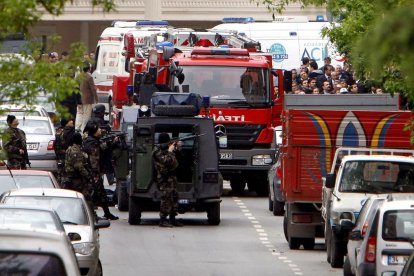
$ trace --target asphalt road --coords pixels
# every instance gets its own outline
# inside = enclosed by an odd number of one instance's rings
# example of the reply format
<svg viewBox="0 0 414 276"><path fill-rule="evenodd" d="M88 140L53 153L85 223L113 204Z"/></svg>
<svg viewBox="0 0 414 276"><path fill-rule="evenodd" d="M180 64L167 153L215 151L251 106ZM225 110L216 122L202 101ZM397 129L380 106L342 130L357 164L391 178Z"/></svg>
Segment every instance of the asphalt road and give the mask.
<svg viewBox="0 0 414 276"><path fill-rule="evenodd" d="M208 275L316 275L320 276L329 275L342 275L342 269L332 269L326 261L326 254L324 247L323 240L318 240L314 251L298 250L290 250L283 234L283 218L273 216L267 209L268 205L267 198L259 198L248 194L242 197L224 196L221 206L221 224L217 226L211 226L207 224L207 218L205 213L186 213L176 217L186 226L178 228L158 228L158 212L144 212L142 216L143 221L141 225L135 226L129 225L127 221L128 212L118 212L115 207L111 210L121 218L117 221L113 221L110 228L101 230L101 259L103 266L104 275L116 276L143 275L195 275L199 276ZM225 194L229 194L229 190L225 190Z"/></svg>

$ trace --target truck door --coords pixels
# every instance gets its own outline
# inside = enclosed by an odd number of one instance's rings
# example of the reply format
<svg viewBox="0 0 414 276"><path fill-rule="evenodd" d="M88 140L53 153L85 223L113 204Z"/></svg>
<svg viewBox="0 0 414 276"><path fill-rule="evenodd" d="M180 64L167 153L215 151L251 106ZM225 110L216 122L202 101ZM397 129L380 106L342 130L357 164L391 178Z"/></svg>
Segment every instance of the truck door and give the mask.
<svg viewBox="0 0 414 276"><path fill-rule="evenodd" d="M152 155L154 140L153 134L154 132L154 127L151 125L135 125L134 127L132 159L131 182L131 194L141 191L145 191L149 189L153 181L153 168Z"/></svg>

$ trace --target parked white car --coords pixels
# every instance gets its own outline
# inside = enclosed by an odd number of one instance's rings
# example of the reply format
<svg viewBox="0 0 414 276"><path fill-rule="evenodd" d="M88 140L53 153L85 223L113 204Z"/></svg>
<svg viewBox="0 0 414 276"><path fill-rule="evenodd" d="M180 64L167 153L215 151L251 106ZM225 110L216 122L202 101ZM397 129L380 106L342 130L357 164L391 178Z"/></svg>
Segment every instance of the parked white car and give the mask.
<svg viewBox="0 0 414 276"><path fill-rule="evenodd" d="M99 229L111 226L108 220L99 220L95 223L95 219L82 194L75 191L62 189L51 189L33 188L31 189L21 189L7 192L3 194L0 203L8 205L29 206L39 206L55 210L59 216L67 233L76 233L80 235L80 240L74 241L72 243L79 265L81 275L95 276L102 275L102 266L99 257L100 246L99 239Z"/></svg>
<svg viewBox="0 0 414 276"><path fill-rule="evenodd" d="M413 239L414 241L414 203L413 194L393 194L383 201L376 212L372 222L368 228L357 257L357 271L356 275L400 275L405 264L414 250Z"/></svg>
<svg viewBox="0 0 414 276"><path fill-rule="evenodd" d="M80 276L79 269L75 255L70 241L64 230L57 214L53 210L49 210L37 208L29 208L10 206L0 206L0 275L69 275Z"/></svg>

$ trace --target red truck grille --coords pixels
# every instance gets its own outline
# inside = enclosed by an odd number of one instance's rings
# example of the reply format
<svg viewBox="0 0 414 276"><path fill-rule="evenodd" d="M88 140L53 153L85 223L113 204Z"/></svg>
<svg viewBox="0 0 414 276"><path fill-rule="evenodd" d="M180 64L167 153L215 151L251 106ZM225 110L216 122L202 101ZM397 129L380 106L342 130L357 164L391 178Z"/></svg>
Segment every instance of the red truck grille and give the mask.
<svg viewBox="0 0 414 276"><path fill-rule="evenodd" d="M245 124L222 124L225 128L227 136L227 148L232 149L238 149L242 148L247 149L253 148L255 142L260 133L267 125Z"/></svg>

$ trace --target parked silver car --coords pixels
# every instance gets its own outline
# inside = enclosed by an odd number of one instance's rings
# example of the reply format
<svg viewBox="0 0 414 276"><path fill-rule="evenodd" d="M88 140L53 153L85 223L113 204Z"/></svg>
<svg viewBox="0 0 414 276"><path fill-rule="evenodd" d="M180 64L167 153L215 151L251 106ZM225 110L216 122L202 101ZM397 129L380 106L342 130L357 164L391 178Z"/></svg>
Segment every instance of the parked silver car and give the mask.
<svg viewBox="0 0 414 276"><path fill-rule="evenodd" d="M7 192L3 194L0 203L8 205L29 206L39 206L49 208L56 211L67 233L76 233L80 235L80 240L72 242L80 268L81 275L86 275L91 276L102 275L102 266L99 257L100 246L99 241L99 229L111 226L108 220L100 220L96 223L91 211L88 207L83 194L71 190L59 189L49 189L33 188L31 189L21 189Z"/></svg>
<svg viewBox="0 0 414 276"><path fill-rule="evenodd" d="M60 188L60 186L56 179L52 173L48 171L32 170L0 170L0 194L9 190L17 189L22 188Z"/></svg>
<svg viewBox="0 0 414 276"><path fill-rule="evenodd" d="M56 171L57 167L56 156L54 151L55 129L50 117L30 116L15 116L19 121L18 127L25 132L29 159L31 163L31 168L41 170ZM3 123L3 128L6 128L6 117L0 117L0 122Z"/></svg>
<svg viewBox="0 0 414 276"><path fill-rule="evenodd" d="M0 275L72 275L76 276L80 275L78 264L69 239L65 232L57 214L53 210L49 210L37 208L30 208L10 206L0 206Z"/></svg>

